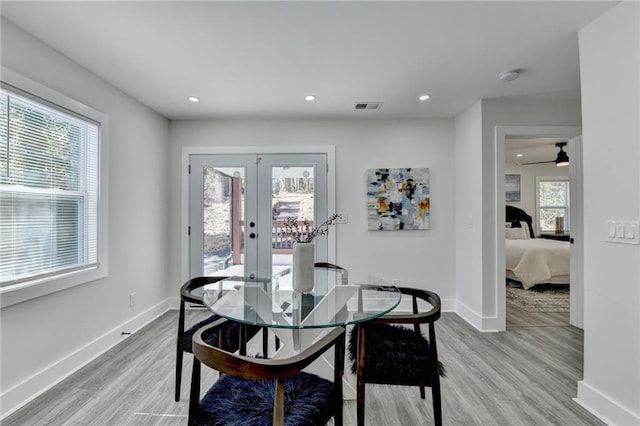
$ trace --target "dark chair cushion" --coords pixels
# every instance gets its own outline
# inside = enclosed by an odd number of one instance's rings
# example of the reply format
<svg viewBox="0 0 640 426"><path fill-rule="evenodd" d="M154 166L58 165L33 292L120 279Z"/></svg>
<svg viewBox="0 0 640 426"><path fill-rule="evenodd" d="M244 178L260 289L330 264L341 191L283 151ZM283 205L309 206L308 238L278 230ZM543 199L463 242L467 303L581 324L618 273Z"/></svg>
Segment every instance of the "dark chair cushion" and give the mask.
<svg viewBox="0 0 640 426"><path fill-rule="evenodd" d="M216 425L233 426L271 426L273 420L275 380L255 380L245 379L223 374L206 394L200 404L200 412L195 424L212 426ZM335 410L335 396L333 383L312 374L302 372L285 378L285 398L284 405L285 425L325 425L333 415Z"/></svg>
<svg viewBox="0 0 640 426"><path fill-rule="evenodd" d="M195 324L185 332L179 340L178 344L181 350L191 353L192 351L192 340L193 336L197 330L221 318L219 315L213 315ZM239 341L240 323L230 322L221 327L224 332L224 338L223 340L225 345L222 349L230 351L236 351L239 347ZM206 343L217 347L219 341L218 336L218 332L213 332L205 338ZM256 335L260 331L260 327L251 325L247 327L248 339Z"/></svg>
<svg viewBox="0 0 640 426"><path fill-rule="evenodd" d="M429 357L429 341L412 329L398 325L378 324L362 325L365 329L365 356L364 381L394 384L415 384L422 380L428 385L434 380L434 369ZM349 341L349 357L353 362L350 370L355 374L357 369L356 361L357 351L357 327L353 328ZM441 376L445 376L445 369L439 362L439 372Z"/></svg>

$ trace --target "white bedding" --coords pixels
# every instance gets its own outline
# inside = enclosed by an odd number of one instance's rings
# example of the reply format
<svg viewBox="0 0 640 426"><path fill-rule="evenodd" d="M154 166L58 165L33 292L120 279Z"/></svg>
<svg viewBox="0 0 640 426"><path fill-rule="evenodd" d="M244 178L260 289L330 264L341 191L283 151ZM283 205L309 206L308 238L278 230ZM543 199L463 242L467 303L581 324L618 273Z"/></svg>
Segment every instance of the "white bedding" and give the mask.
<svg viewBox="0 0 640 426"><path fill-rule="evenodd" d="M546 239L506 239L506 270L512 272L522 284L525 289L530 288L536 284L552 282L554 277L565 276L569 276L570 268L570 251L569 242Z"/></svg>

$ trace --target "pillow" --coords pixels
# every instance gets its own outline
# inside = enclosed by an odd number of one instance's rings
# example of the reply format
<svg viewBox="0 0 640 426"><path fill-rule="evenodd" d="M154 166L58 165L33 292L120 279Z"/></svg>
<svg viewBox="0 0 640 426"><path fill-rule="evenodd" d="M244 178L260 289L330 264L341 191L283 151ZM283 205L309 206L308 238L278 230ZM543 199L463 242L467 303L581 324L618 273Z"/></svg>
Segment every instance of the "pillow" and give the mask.
<svg viewBox="0 0 640 426"><path fill-rule="evenodd" d="M519 228L506 228L505 231L505 237L508 239L530 239L528 229L526 229L521 227Z"/></svg>
<svg viewBox="0 0 640 426"><path fill-rule="evenodd" d="M535 238L531 236L530 230L529 223L525 221L521 221L520 224L522 228L526 230L527 235L527 239L528 239Z"/></svg>

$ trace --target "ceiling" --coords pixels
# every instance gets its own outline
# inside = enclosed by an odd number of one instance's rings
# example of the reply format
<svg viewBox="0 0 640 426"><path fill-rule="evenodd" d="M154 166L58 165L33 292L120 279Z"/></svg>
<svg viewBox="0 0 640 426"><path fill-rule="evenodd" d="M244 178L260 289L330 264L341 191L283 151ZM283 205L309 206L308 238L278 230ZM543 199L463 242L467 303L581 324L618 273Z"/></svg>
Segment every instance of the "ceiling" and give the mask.
<svg viewBox="0 0 640 426"><path fill-rule="evenodd" d="M521 99L579 99L579 65L577 32L618 2L570 1L418 2L333 2L325 1L271 2L267 1L193 2L144 1L138 2L15 2L2 0L2 16L169 119L240 117L342 118L417 118L454 117L480 99L500 98ZM524 70L518 79L504 84L497 74L514 69ZM355 102L384 102L379 110L355 111ZM433 96L429 101L419 102L418 96L427 92ZM313 103L303 100L308 93L317 96ZM187 101L188 95L200 97L198 104Z"/></svg>
<svg viewBox="0 0 640 426"><path fill-rule="evenodd" d="M510 165L520 165L523 163L529 163L545 161L551 161L555 160L559 151L555 144L559 142L566 142L568 138L526 138L510 138L505 140L505 164ZM523 155L520 157L516 156L519 154ZM568 150L565 146L565 152Z"/></svg>

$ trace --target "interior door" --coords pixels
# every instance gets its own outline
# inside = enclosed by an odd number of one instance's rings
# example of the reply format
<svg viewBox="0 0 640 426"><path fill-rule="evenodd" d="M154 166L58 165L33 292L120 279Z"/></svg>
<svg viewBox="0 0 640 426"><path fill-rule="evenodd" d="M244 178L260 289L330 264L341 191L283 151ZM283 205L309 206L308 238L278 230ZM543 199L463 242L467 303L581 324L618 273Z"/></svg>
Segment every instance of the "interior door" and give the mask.
<svg viewBox="0 0 640 426"><path fill-rule="evenodd" d="M570 303L570 323L576 327L583 328L583 306L584 302L583 289L583 193L582 166L582 135L569 139L567 149L570 160L569 170L570 186L570 207L569 218L571 226L570 235L570 274L571 280Z"/></svg>
<svg viewBox="0 0 640 426"><path fill-rule="evenodd" d="M287 275L291 268L292 242L281 234L284 218L291 216L308 219L315 224L322 223L327 217L327 154L249 154L235 155L190 155L190 214L190 277L209 275L239 275L249 277L271 277L275 274ZM316 242L316 261L326 261L328 250L327 238L319 238Z"/></svg>

